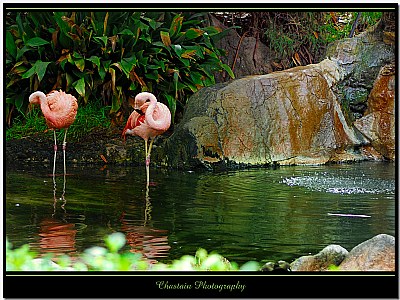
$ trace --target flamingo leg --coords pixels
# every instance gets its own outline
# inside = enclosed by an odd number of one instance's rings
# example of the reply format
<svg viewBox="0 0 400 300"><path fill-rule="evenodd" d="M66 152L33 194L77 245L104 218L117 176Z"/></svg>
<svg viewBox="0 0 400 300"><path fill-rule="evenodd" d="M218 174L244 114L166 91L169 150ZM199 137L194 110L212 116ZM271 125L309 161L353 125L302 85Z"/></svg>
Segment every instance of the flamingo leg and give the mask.
<svg viewBox="0 0 400 300"><path fill-rule="evenodd" d="M64 177L65 179L66 171L66 161L65 157L66 145L66 137L68 128L65 128L65 131L63 143L63 155L64 171Z"/></svg>
<svg viewBox="0 0 400 300"><path fill-rule="evenodd" d="M149 183L149 163L150 163L148 159L147 160L148 156L148 141L149 140L145 139L145 149L146 165L146 170L147 186Z"/></svg>
<svg viewBox="0 0 400 300"><path fill-rule="evenodd" d="M53 181L55 184L55 175L56 159L57 147L56 134L55 130L53 130L54 134L54 152L53 167Z"/></svg>
<svg viewBox="0 0 400 300"><path fill-rule="evenodd" d="M150 157L151 151L154 139L155 138L151 139L149 147L146 153L146 165L147 181L147 186L149 183L149 173Z"/></svg>
<svg viewBox="0 0 400 300"><path fill-rule="evenodd" d="M150 156L153 143L155 139L154 137L153 139L151 139L150 145L148 150L147 157L147 158L150 164Z"/></svg>

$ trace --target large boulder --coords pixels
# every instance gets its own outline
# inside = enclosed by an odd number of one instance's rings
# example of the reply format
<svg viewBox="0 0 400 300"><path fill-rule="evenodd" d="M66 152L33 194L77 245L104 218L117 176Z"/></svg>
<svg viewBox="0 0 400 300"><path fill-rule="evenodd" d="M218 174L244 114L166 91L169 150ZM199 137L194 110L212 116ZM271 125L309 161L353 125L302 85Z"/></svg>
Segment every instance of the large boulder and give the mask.
<svg viewBox="0 0 400 300"><path fill-rule="evenodd" d="M233 165L306 164L322 164L332 161L357 160L363 158L353 150L367 140L347 124L335 95L332 91L332 86L344 77L342 71L335 61L327 59L320 63L290 69L265 75L251 76L203 89L190 98L183 119L165 145L168 165L182 167L204 166L208 168Z"/></svg>
<svg viewBox="0 0 400 300"><path fill-rule="evenodd" d="M218 19L211 14L208 14L208 20L210 25L218 27L221 29L226 31L226 35L216 42L216 46L226 51L226 56L222 56L222 62L232 67L235 78L239 78L250 75L258 75L271 73L273 71L272 67L273 57L275 53L259 40L253 37L244 35L240 36L235 29L230 29L219 21ZM217 73L215 76L217 82L224 82L230 79L225 73Z"/></svg>
<svg viewBox="0 0 400 300"><path fill-rule="evenodd" d="M396 126L395 117L395 84L394 65L385 65L382 68L375 82L368 99L368 108L363 117L354 122L355 127L366 137L376 151L378 151L384 158L395 161L395 130Z"/></svg>
<svg viewBox="0 0 400 300"><path fill-rule="evenodd" d="M341 105L346 119L349 124L353 124L368 141L360 150L366 158L378 160L386 159L395 161L395 112L394 108L395 56L395 14L391 12L384 12L380 22L366 31L355 37L338 40L328 46L326 57L336 60L343 71L344 75L343 79L334 86L333 90Z"/></svg>
<svg viewBox="0 0 400 300"><path fill-rule="evenodd" d="M339 271L395 271L396 254L395 239L393 236L385 234L380 234L360 244L353 248L339 266Z"/></svg>
<svg viewBox="0 0 400 300"><path fill-rule="evenodd" d="M293 271L329 271L331 267L336 267L335 270L342 271L395 271L395 262L396 256L395 239L393 236L385 234L379 234L372 238L359 244L349 252L344 248L338 245L329 245L315 255L309 255L300 257L290 264L290 269Z"/></svg>
<svg viewBox="0 0 400 300"><path fill-rule="evenodd" d="M385 31L389 22L382 20L368 30L352 38L345 38L334 42L328 45L326 54L326 58L335 59L344 72L344 78L334 87L334 91L343 107L347 119L351 122L362 117L368 106L367 100L371 90L382 66L395 62L395 51L394 44L387 40L386 36L388 32Z"/></svg>
<svg viewBox="0 0 400 300"><path fill-rule="evenodd" d="M339 245L330 245L321 250L317 255L311 255L303 256L297 259L291 263L290 267L292 271L324 271L328 270L332 266L338 266L345 259L349 252L344 248Z"/></svg>

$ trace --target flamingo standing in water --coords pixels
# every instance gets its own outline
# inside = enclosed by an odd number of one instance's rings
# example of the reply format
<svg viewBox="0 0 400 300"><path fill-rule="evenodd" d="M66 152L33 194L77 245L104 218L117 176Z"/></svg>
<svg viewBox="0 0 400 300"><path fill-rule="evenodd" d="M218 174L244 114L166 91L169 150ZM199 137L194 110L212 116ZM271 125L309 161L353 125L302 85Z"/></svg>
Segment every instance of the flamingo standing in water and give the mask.
<svg viewBox="0 0 400 300"><path fill-rule="evenodd" d="M28 101L33 104L39 104L46 121L48 127L54 130L54 151L53 174L53 180L55 175L56 156L57 148L56 134L55 130L65 128L65 131L63 143L64 171L64 177L66 172L65 156L67 131L69 127L75 120L78 108L78 104L75 97L60 90L61 91L52 91L46 95L42 91L37 91L31 94Z"/></svg>
<svg viewBox="0 0 400 300"><path fill-rule="evenodd" d="M147 92L143 92L136 95L135 99L134 110L129 117L121 136L125 139L127 134L141 137L145 142L146 169L147 179L147 186L149 183L149 174L150 156L153 143L156 137L167 131L169 129L171 122L171 113L167 106L157 101L156 97L151 93ZM150 144L148 148L148 141L150 138Z"/></svg>

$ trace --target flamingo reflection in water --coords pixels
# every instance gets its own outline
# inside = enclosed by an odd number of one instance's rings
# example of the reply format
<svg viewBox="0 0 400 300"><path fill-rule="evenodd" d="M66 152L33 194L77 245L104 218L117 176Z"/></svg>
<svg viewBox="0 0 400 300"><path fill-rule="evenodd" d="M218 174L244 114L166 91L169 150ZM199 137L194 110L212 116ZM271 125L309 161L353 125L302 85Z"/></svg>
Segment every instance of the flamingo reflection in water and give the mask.
<svg viewBox="0 0 400 300"><path fill-rule="evenodd" d="M39 246L41 250L41 255L45 255L47 253L51 253L56 255L67 254L71 255L77 253L76 244L76 239L77 229L75 228L75 224L67 222L53 218L45 218L40 222L40 226L39 237L40 237Z"/></svg>
<svg viewBox="0 0 400 300"><path fill-rule="evenodd" d="M143 226L138 225L134 225L135 221L129 218L129 215L123 212L120 219L121 223L121 230L125 233L127 242L131 247L131 252L141 254L151 263L156 263L158 259L167 257L170 248L168 241L168 232L169 231L155 228L149 225L151 221L151 211L152 209L149 194L149 186L147 183L146 190L144 220Z"/></svg>
<svg viewBox="0 0 400 300"><path fill-rule="evenodd" d="M55 180L53 180L53 212L50 217L47 217L40 221L39 226L39 241L36 243L31 243L32 248L37 248L40 252L39 256L43 256L48 253L55 255L54 261L57 257L64 254L72 255L77 254L76 243L76 235L78 231L75 223L72 223L67 220L67 214L66 207L67 201L65 197L66 191L66 174L64 173L63 189L60 199L57 195L57 186ZM57 217L57 205L59 200L61 200L61 217Z"/></svg>

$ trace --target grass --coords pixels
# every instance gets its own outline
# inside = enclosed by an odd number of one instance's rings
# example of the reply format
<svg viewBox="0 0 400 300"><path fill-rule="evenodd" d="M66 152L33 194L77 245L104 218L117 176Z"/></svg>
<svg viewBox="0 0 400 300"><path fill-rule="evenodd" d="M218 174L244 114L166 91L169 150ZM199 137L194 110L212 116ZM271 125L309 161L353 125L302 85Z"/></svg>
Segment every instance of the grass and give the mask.
<svg viewBox="0 0 400 300"><path fill-rule="evenodd" d="M103 107L98 104L89 103L85 106L79 106L75 122L70 127L68 130L68 141L78 141L95 128L110 128L110 119L108 113L111 107ZM6 130L6 140L19 139L39 133L46 133L52 140L53 134L52 130L48 130L43 114L38 106L34 106L26 115L25 117L21 116L16 118L12 126ZM57 133L57 139L61 141L64 137L64 130L59 130Z"/></svg>

